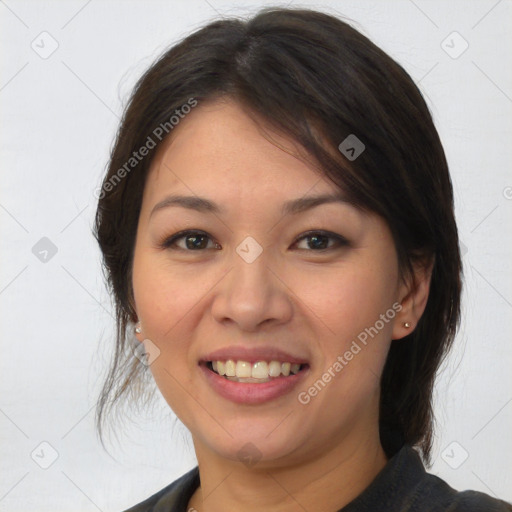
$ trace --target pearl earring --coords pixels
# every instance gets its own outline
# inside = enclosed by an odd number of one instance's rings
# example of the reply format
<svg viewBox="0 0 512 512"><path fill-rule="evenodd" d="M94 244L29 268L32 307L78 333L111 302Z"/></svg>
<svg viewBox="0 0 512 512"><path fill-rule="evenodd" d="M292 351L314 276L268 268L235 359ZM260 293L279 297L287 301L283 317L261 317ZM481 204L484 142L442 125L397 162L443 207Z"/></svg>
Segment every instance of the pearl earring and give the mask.
<svg viewBox="0 0 512 512"><path fill-rule="evenodd" d="M140 323L136 326L135 331L138 335L139 334L142 332L142 327L141 329Z"/></svg>
<svg viewBox="0 0 512 512"><path fill-rule="evenodd" d="M408 322L404 322L403 324L404 328L408 328L412 325Z"/></svg>

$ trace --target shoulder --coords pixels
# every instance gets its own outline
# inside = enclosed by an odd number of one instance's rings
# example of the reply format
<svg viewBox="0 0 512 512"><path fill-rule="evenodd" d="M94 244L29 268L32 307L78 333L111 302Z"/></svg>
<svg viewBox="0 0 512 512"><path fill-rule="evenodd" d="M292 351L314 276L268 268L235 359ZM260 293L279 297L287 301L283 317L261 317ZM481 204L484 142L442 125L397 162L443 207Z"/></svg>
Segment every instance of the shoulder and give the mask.
<svg viewBox="0 0 512 512"><path fill-rule="evenodd" d="M199 473L197 466L167 486L143 501L124 511L125 512L181 512L186 509L189 500L194 491L199 485Z"/></svg>
<svg viewBox="0 0 512 512"><path fill-rule="evenodd" d="M471 490L461 491L457 491L448 485L445 481L434 475L426 473L416 489L414 494L415 498L414 501L418 506L416 509L413 505L412 510L435 512L512 512L512 504L506 502L481 492ZM425 510L425 504L429 504Z"/></svg>
<svg viewBox="0 0 512 512"><path fill-rule="evenodd" d="M459 491L454 489L445 481L437 476L427 472L418 452L410 446L405 445L390 460L373 486L367 492L366 503L379 504L384 500L390 510L413 512L512 512L512 504L496 498L484 493L470 490Z"/></svg>
<svg viewBox="0 0 512 512"><path fill-rule="evenodd" d="M457 508L454 510L463 510L469 512L512 512L512 504L492 497L483 493L475 491L466 491L457 493Z"/></svg>

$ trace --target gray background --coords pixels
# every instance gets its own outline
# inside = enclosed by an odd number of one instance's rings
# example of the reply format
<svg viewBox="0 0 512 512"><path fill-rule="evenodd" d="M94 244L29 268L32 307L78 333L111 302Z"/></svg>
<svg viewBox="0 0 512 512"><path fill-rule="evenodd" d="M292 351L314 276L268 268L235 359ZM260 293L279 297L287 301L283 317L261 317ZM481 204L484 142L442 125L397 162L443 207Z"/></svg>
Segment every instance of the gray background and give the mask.
<svg viewBox="0 0 512 512"><path fill-rule="evenodd" d="M1 349L0 376L0 511L104 511L124 509L163 487L196 464L189 435L160 398L154 409L135 417L137 423L122 425L105 453L95 437L93 406L109 356L113 327L111 302L103 287L98 250L91 233L95 203L94 190L98 188L122 109L136 79L166 47L214 17L255 13L259 6L279 3L212 0L162 1L75 1L61 2L0 0L2 59L0 85L2 143L1 147L0 224L2 230L0 280ZM420 86L430 106L446 150L454 182L457 218L463 245L466 280L463 323L455 349L444 366L436 387L437 434L432 471L458 489L473 488L512 501L512 372L511 272L512 154L512 51L511 38L512 2L507 0L455 1L354 1L291 3L349 17L357 27L403 65Z"/></svg>

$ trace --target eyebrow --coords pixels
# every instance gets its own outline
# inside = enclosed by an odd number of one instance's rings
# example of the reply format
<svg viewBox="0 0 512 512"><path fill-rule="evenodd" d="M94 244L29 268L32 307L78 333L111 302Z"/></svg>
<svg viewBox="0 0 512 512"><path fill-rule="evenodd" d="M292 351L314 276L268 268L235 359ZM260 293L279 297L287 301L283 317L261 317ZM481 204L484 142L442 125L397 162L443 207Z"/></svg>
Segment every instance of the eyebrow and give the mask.
<svg viewBox="0 0 512 512"><path fill-rule="evenodd" d="M202 197L196 196L170 195L155 205L150 213L150 217L159 210L170 207L180 207L204 213L220 214L225 213L225 209L214 202L208 199ZM342 193L336 194L325 194L321 195L304 197L287 201L283 205L281 211L283 215L294 215L311 209L324 204L335 203L352 204Z"/></svg>

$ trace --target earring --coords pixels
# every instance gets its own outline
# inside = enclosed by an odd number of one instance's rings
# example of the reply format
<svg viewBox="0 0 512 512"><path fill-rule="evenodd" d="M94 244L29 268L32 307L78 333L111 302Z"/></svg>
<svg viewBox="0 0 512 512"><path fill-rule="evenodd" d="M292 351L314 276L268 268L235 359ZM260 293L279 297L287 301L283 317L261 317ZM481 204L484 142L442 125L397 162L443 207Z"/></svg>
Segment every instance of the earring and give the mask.
<svg viewBox="0 0 512 512"><path fill-rule="evenodd" d="M404 328L409 328L411 326L409 322L404 322L403 324Z"/></svg>
<svg viewBox="0 0 512 512"><path fill-rule="evenodd" d="M140 325L140 321L139 324L135 327L135 331L138 335L139 334L142 332L142 329Z"/></svg>

